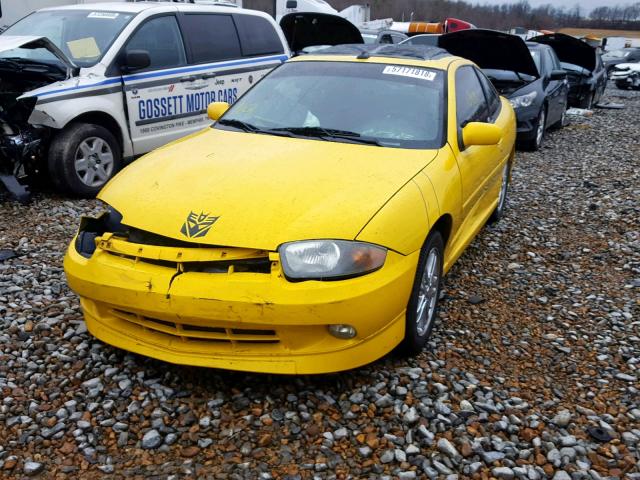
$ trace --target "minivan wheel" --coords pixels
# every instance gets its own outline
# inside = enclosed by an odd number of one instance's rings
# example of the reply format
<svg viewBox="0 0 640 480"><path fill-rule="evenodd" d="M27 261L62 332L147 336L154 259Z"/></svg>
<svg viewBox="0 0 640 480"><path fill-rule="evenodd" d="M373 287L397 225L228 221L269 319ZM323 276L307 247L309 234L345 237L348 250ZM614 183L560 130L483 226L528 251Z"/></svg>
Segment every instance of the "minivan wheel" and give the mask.
<svg viewBox="0 0 640 480"><path fill-rule="evenodd" d="M121 150L118 142L112 133L102 126L91 124L76 123L70 125L54 138L49 149L49 156L48 160L49 172L55 187L59 190L68 192L78 196L86 198L95 197L100 190L121 167Z"/></svg>
<svg viewBox="0 0 640 480"><path fill-rule="evenodd" d="M421 251L413 287L409 301L406 314L405 336L399 350L406 355L416 355L422 351L429 338L435 322L443 275L444 251L444 243L440 232L434 231L428 237Z"/></svg>

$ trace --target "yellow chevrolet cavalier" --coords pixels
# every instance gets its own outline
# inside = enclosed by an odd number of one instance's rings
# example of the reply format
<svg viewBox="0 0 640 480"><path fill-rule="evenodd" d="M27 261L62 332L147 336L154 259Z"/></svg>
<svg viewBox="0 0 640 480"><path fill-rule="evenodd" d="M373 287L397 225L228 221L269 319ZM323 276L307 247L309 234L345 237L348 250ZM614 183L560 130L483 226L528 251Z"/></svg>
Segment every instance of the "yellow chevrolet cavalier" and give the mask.
<svg viewBox="0 0 640 480"><path fill-rule="evenodd" d="M410 355L421 351L432 331L442 278L487 221L502 216L514 154L515 118L512 108L474 64L438 49L415 47L345 46L295 58L273 71L233 105L211 104L208 111L215 125L153 152L124 169L98 196L108 207L98 218L84 218L65 258L65 269L70 287L79 294L89 332L110 345L174 363L258 372L301 374L341 371L372 362L398 346Z"/></svg>

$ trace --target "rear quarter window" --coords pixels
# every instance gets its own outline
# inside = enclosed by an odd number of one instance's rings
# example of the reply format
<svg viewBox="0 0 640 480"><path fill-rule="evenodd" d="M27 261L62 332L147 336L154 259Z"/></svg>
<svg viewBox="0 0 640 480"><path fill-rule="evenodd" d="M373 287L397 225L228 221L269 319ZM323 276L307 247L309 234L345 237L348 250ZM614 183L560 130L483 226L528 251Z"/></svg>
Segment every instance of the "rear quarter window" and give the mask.
<svg viewBox="0 0 640 480"><path fill-rule="evenodd" d="M241 46L243 56L255 56L284 53L284 48L281 40L272 24L266 19L256 15L251 15L243 14L241 15L235 15L235 19Z"/></svg>

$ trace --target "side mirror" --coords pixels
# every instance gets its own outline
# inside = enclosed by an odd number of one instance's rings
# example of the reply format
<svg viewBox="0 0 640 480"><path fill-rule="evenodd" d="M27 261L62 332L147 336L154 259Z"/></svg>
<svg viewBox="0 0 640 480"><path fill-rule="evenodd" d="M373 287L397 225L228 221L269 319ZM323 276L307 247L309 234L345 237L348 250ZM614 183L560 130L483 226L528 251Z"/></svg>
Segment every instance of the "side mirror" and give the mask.
<svg viewBox="0 0 640 480"><path fill-rule="evenodd" d="M566 71L562 70L552 70L549 76L550 81L551 80L562 80L566 79L567 75Z"/></svg>
<svg viewBox="0 0 640 480"><path fill-rule="evenodd" d="M286 9L296 9L298 5L297 4L297 0L288 0L286 3Z"/></svg>
<svg viewBox="0 0 640 480"><path fill-rule="evenodd" d="M148 51L144 50L127 50L124 56L123 60L122 65L128 72L132 71L139 70L149 67L151 64L151 60Z"/></svg>
<svg viewBox="0 0 640 480"><path fill-rule="evenodd" d="M209 104L207 108L207 113L210 120L216 121L229 109L230 105L225 102L214 102Z"/></svg>
<svg viewBox="0 0 640 480"><path fill-rule="evenodd" d="M469 122L462 130L463 143L466 148L475 145L479 146L496 145L502 139L502 129L494 124L478 122Z"/></svg>

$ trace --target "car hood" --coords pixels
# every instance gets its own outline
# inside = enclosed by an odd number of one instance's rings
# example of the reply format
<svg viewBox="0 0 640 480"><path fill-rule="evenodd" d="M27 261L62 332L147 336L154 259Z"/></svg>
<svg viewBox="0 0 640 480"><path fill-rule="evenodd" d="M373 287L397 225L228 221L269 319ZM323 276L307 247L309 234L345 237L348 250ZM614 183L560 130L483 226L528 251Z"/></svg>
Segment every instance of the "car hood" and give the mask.
<svg viewBox="0 0 640 480"><path fill-rule="evenodd" d="M357 44L364 43L362 35L356 26L346 19L336 15L312 12L288 13L279 22L292 52L299 52L308 47L322 45Z"/></svg>
<svg viewBox="0 0 640 480"><path fill-rule="evenodd" d="M71 60L53 43L48 38L41 36L24 36L0 35L0 52L5 52L20 48L31 49L44 48L49 51L64 63L70 71L71 71L77 68Z"/></svg>
<svg viewBox="0 0 640 480"><path fill-rule="evenodd" d="M445 34L438 37L438 46L448 51L452 54L471 60L483 69L506 70L527 74L538 78L539 74L534 61L525 42L518 36L491 30L475 29L470 29Z"/></svg>
<svg viewBox="0 0 640 480"><path fill-rule="evenodd" d="M559 33L544 35L531 38L529 41L547 45L553 48L559 60L566 63L577 65L590 71L594 70L596 66L596 49L585 42L581 40L571 36Z"/></svg>
<svg viewBox="0 0 640 480"><path fill-rule="evenodd" d="M162 236L209 245L254 248L275 251L280 244L289 241L319 238L354 239L365 225L388 200L435 157L437 151L399 149L235 132L209 128L159 149L132 163L112 180L97 196L123 214L123 224ZM205 237L194 239L186 238L180 230L191 212L218 218Z"/></svg>

